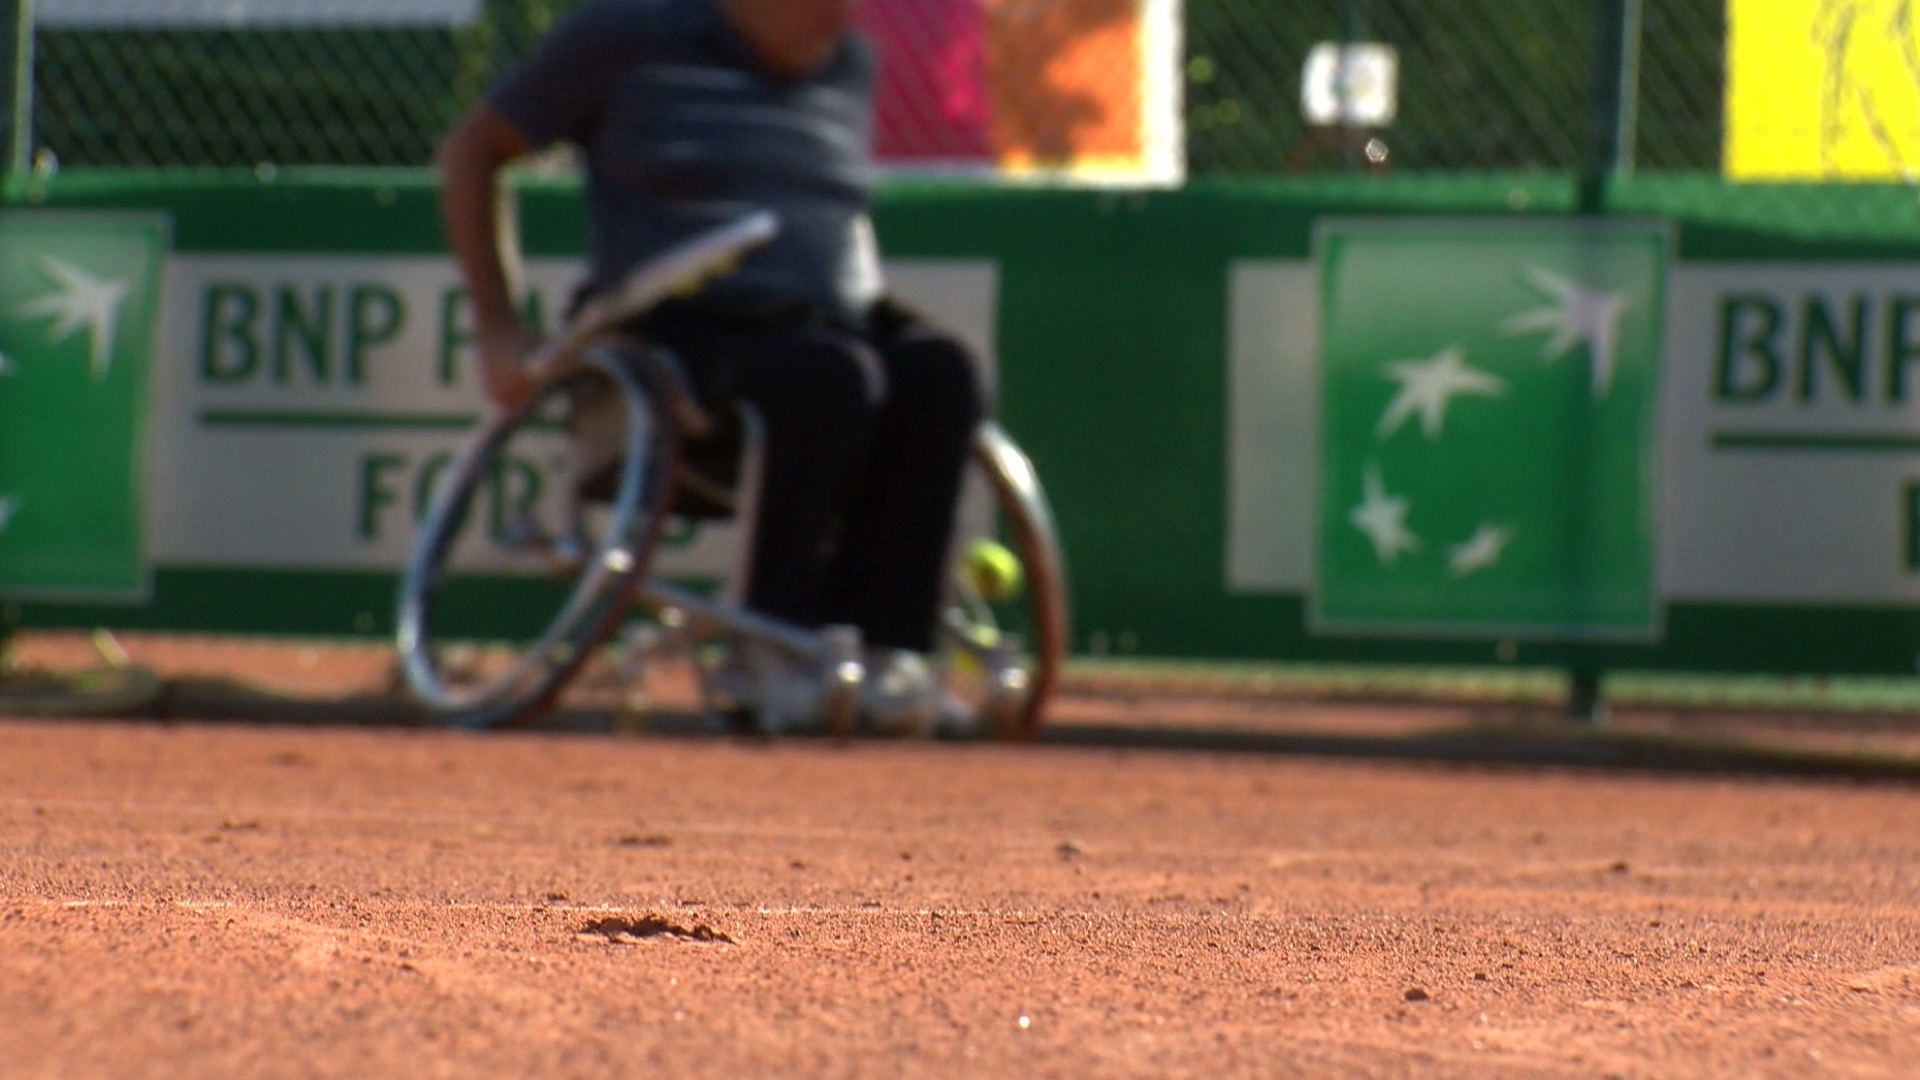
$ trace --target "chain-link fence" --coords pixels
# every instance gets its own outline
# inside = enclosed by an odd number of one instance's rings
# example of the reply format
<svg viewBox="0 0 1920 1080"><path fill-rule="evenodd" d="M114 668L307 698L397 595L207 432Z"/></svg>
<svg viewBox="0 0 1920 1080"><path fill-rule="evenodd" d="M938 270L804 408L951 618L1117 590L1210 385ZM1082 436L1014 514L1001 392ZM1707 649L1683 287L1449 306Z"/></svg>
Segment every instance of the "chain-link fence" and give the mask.
<svg viewBox="0 0 1920 1080"><path fill-rule="evenodd" d="M1637 0L1110 0L867 0L889 20L886 59L906 92L952 100L959 60L985 69L976 111L996 111L979 137L1056 127L1062 107L1136 109L1171 133L1174 171L1192 177L1251 177L1333 169L1577 171L1591 164L1596 89L1622 57L1601 44L1609 12L1634 12ZM33 13L30 69L15 97L16 163L58 168L298 165L423 166L447 124L574 0L0 0L0 12ZM1722 162L1727 0L1659 0L1630 22L1624 113L1635 135L1619 155L1642 170L1717 170ZM1389 48L1387 115L1315 124L1303 108L1316 55L1342 41ZM1072 95L1032 90L1034 70L1056 78L1042 51L1060 52L1078 40L1121 41L1129 46L1084 52ZM951 145L952 133L931 129L968 122L965 108L923 108L907 103L908 143ZM1046 169L1049 143L1042 134L1012 156ZM1052 149L1071 157L1069 138Z"/></svg>
<svg viewBox="0 0 1920 1080"><path fill-rule="evenodd" d="M1192 174L1242 176L1352 165L1352 140L1346 131L1313 126L1301 115L1302 75L1314 46L1329 41L1375 42L1392 47L1397 61L1397 107L1391 121L1359 133L1398 170L1580 170L1587 165L1596 86L1622 58L1602 47L1597 30L1617 0L1469 0L1441 5L1417 0L1291 0L1281 3L1234 0L1189 0L1187 7L1187 148ZM1628 160L1649 169L1719 169L1725 28L1721 0L1667 0L1647 7L1637 36L1639 79L1624 89L1622 106L1640 119Z"/></svg>

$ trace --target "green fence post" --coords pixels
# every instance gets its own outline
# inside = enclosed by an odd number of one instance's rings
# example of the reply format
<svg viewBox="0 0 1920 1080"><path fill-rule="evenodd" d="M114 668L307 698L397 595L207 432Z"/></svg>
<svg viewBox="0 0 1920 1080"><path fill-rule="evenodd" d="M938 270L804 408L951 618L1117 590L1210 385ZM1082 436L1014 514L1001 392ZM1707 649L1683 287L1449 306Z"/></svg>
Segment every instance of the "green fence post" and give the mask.
<svg viewBox="0 0 1920 1080"><path fill-rule="evenodd" d="M1597 215L1606 213L1608 184L1614 177L1631 172L1636 122L1641 0L1596 0L1588 141L1579 184L1578 209L1581 214ZM1569 673L1567 711L1575 721L1596 725L1604 721L1603 671L1590 665L1575 665Z"/></svg>
<svg viewBox="0 0 1920 1080"><path fill-rule="evenodd" d="M1579 211L1587 215L1606 212L1606 187L1611 178L1631 172L1635 134L1641 15L1641 0L1596 0L1592 83L1589 110L1589 132L1579 191Z"/></svg>
<svg viewBox="0 0 1920 1080"><path fill-rule="evenodd" d="M30 167L32 99L33 0L0 0L0 148L7 154L0 168L0 207L13 201L16 186L23 183ZM20 615L15 604L0 599L0 677L4 677L11 668L11 644Z"/></svg>
<svg viewBox="0 0 1920 1080"><path fill-rule="evenodd" d="M4 166L0 166L0 201L10 201L14 186L23 181L31 166L33 93L33 0L0 0L0 125L4 125L0 147L6 154Z"/></svg>
<svg viewBox="0 0 1920 1080"><path fill-rule="evenodd" d="M1344 102L1345 92L1347 51L1362 40L1367 31L1366 0L1347 0L1343 6L1341 37L1342 57L1340 61L1341 70L1338 80L1341 84L1337 91ZM1348 115L1348 110L1342 104L1340 122L1341 167L1344 172L1353 172L1359 164L1359 130Z"/></svg>

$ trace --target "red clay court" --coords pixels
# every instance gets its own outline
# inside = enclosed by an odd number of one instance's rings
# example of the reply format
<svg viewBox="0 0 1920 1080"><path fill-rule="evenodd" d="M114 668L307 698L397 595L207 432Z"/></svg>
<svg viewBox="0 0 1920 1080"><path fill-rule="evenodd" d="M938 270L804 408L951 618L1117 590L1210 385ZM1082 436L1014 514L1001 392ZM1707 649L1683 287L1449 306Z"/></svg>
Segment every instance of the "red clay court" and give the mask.
<svg viewBox="0 0 1920 1080"><path fill-rule="evenodd" d="M680 730L617 734L607 727L477 735L408 727L332 701L333 714L260 704L256 723L206 720L214 690L169 699L172 718L0 720L0 1056L8 1076L1208 1075L1545 1076L1903 1075L1920 1051L1920 813L1902 725L1794 718L1621 716L1609 734L1579 734L1508 705L1388 705L1130 690L1085 679L1071 683L1046 738L1032 746L751 741ZM239 668L286 693L376 679L377 650L254 648ZM188 687L194 651L144 643Z"/></svg>

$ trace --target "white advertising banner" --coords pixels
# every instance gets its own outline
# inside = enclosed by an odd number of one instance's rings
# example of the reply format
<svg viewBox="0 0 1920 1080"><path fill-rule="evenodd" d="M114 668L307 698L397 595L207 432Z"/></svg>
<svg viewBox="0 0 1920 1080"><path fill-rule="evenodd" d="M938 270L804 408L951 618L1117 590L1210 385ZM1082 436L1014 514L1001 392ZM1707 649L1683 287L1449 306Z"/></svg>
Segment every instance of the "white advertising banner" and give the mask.
<svg viewBox="0 0 1920 1080"><path fill-rule="evenodd" d="M1666 390L1666 551L1673 595L1687 598L1882 603L1920 599L1920 554L1914 550L1920 471L1920 270L1912 265L1695 265L1674 276Z"/></svg>
<svg viewBox="0 0 1920 1080"><path fill-rule="evenodd" d="M1661 596L1670 601L1884 605L1920 601L1920 267L1897 263L1769 263L1677 263L1669 275L1658 421L1660 502L1656 519ZM1227 586L1237 592L1313 592L1320 510L1317 441L1321 420L1319 267L1307 260L1236 262L1229 273Z"/></svg>
<svg viewBox="0 0 1920 1080"><path fill-rule="evenodd" d="M435 469L454 453L480 412L464 297L445 257L207 254L171 257L153 390L149 527L151 557L160 564L293 569L394 569L406 562L416 513L426 505ZM992 371L999 273L990 261L895 261L886 268L895 292L958 333ZM670 575L713 576L734 565L729 527L709 527L664 552L658 569ZM528 289L548 325L563 311L580 268L572 259L531 260Z"/></svg>
<svg viewBox="0 0 1920 1080"><path fill-rule="evenodd" d="M482 0L35 0L33 8L36 25L54 28L168 28L225 29L272 27L361 27L415 25L467 25L478 17Z"/></svg>

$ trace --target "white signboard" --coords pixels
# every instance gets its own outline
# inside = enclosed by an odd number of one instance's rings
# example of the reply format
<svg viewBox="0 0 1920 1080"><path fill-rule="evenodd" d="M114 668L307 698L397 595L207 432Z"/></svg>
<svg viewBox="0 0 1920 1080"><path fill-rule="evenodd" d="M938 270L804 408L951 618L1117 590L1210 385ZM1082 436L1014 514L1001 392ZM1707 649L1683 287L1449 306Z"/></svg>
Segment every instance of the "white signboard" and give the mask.
<svg viewBox="0 0 1920 1080"><path fill-rule="evenodd" d="M1920 601L1920 267L1902 264L1682 264L1671 267L1660 410L1659 559L1662 597L1674 601L1883 605ZM1227 585L1234 592L1311 592L1318 507L1317 442L1322 393L1319 383L1319 274L1312 262L1240 261L1230 270L1229 317Z"/></svg>
<svg viewBox="0 0 1920 1080"><path fill-rule="evenodd" d="M480 411L466 303L446 257L192 254L171 258L153 394L149 528L152 559L158 564L297 569L393 569L405 564L432 468L454 452ZM999 272L992 262L890 262L886 270L895 293L954 330L992 370ZM734 567L729 526L705 528L692 543L664 554L659 569L668 575L719 576ZM549 323L563 311L580 269L571 259L531 260L527 283Z"/></svg>
<svg viewBox="0 0 1920 1080"><path fill-rule="evenodd" d="M467 25L478 19L482 0L34 0L35 24L55 28L184 28L217 29L276 27L435 25Z"/></svg>

